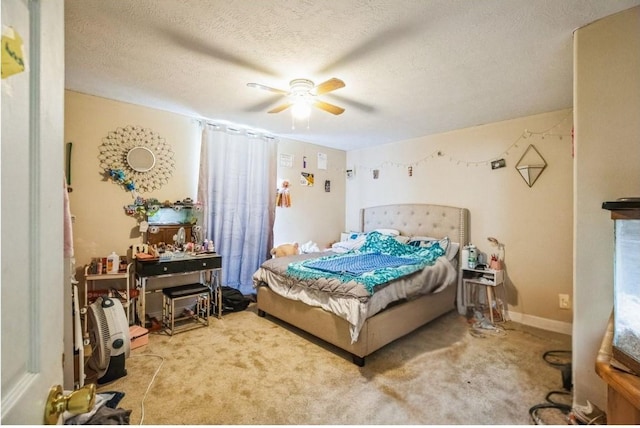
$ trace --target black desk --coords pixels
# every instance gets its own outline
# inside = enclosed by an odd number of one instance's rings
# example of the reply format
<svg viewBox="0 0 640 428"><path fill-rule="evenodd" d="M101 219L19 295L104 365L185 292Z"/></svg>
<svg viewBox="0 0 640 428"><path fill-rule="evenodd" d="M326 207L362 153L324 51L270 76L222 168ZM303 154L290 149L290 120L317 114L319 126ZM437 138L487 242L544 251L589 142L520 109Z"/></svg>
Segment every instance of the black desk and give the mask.
<svg viewBox="0 0 640 428"><path fill-rule="evenodd" d="M144 260L136 259L135 262L134 274L136 287L140 289L138 307L138 318L144 323L146 311L146 287L148 279L154 277L161 277L176 276L194 273L200 273L200 283L207 285L210 289L212 294L212 301L215 301L218 312L216 317L221 318L222 314L222 296L220 286L221 286L222 266L222 256L215 253L208 253L194 256L187 255L169 260ZM210 272L210 277L207 281L206 274Z"/></svg>

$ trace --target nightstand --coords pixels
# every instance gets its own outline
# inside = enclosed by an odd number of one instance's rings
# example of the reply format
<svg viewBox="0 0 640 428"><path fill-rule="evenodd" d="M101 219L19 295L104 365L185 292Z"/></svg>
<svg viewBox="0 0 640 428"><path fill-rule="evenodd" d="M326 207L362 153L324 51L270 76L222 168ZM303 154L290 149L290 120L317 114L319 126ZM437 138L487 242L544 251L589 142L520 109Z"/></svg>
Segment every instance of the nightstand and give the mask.
<svg viewBox="0 0 640 428"><path fill-rule="evenodd" d="M502 286L504 291L504 270L461 268L463 291L464 307L474 306L474 302L478 299L473 297L477 292L477 286L485 286L487 303L489 306L489 311L491 323L494 323L493 308L495 303L496 310L499 310L503 321L506 319L503 305L499 308L495 299L494 287Z"/></svg>

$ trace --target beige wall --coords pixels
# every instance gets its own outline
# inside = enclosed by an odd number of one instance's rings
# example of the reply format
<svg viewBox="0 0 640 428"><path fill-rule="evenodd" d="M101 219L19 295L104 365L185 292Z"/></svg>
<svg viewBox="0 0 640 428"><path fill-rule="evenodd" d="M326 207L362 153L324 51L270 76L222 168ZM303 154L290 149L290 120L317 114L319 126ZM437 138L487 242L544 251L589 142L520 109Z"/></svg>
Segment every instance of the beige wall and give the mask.
<svg viewBox="0 0 640 428"><path fill-rule="evenodd" d="M136 219L125 214L123 207L133 202L132 194L119 185L103 179L98 159L99 147L109 132L128 125L140 126L155 131L171 145L174 151L175 171L167 185L149 194L140 194L145 198L154 197L160 200L181 200L188 197L196 199L201 133L199 121L172 113L69 91L65 91L65 142L72 142L71 183L70 203L75 216L74 239L77 266L87 265L92 257L101 256L105 257L113 251L124 256L129 246L141 241ZM330 241L338 239L344 225L345 178L344 174L345 152L291 140L280 140L278 147L279 153L291 154L294 158L293 168L278 167L278 177L291 179L292 208L277 208L274 229L274 239L276 243L296 241L302 244L310 240L316 242L322 249ZM302 171L315 173L315 186L301 187L299 178ZM327 170L320 170L317 166L317 152L327 154ZM331 180L331 192L324 192L324 180ZM307 156L307 169L302 168L303 156Z"/></svg>
<svg viewBox="0 0 640 428"><path fill-rule="evenodd" d="M595 359L613 306L613 222L608 211L601 209L602 202L628 196L640 196L640 6L598 21L576 31L574 38L574 96L576 135L575 184L574 200L575 238L574 287L576 299L573 342L574 400L581 405L589 400L602 408L606 409L606 386L594 372Z"/></svg>
<svg viewBox="0 0 640 428"><path fill-rule="evenodd" d="M572 117L569 109L430 136L347 153L347 168L355 168L355 177L347 181L347 229L358 229L358 210L362 207L395 203L432 203L465 207L470 210L471 242L490 255L493 249L486 239L491 235L505 244L505 264L508 281L509 307L512 319L553 330L571 333L572 310L559 309L558 293L572 294L572 142L571 137ZM529 188L514 167L529 144L533 144L549 164L533 187ZM492 170L488 161L504 157L507 167ZM537 132L548 131L547 135L534 134L527 138L520 138L526 131ZM379 180L372 179L372 169L379 169ZM413 177L408 176L407 165L413 165Z"/></svg>
<svg viewBox="0 0 640 428"><path fill-rule="evenodd" d="M70 91L65 91L65 142L73 142L71 165L71 186L70 201L72 213L75 217L74 228L74 245L77 267L89 263L92 257L101 256L105 257L113 251L123 256L131 244L141 242L136 219L125 214L123 207L133 202L132 193L112 181L104 180L98 158L100 145L109 132L131 125L150 129L165 139L173 147L175 166L173 176L165 186L149 194L141 193L144 198L155 197L162 201L167 200L176 201L189 197L196 200L200 139L201 134L198 122L184 116Z"/></svg>
<svg viewBox="0 0 640 428"><path fill-rule="evenodd" d="M345 209L345 170L346 152L292 140L280 139L278 146L278 154L293 155L293 164L291 168L278 165L278 181L288 179L290 183L290 193L292 204L289 208L280 207L276 208L276 220L274 226L274 245L290 242L297 242L301 245L313 240L320 249L326 248L331 242L339 240L340 234L344 229ZM300 184L301 171L314 174L315 183L313 187L304 186ZM327 156L327 169L318 169L318 152ZM330 180L330 192L325 192L325 180ZM303 160L306 156L306 168L303 167Z"/></svg>

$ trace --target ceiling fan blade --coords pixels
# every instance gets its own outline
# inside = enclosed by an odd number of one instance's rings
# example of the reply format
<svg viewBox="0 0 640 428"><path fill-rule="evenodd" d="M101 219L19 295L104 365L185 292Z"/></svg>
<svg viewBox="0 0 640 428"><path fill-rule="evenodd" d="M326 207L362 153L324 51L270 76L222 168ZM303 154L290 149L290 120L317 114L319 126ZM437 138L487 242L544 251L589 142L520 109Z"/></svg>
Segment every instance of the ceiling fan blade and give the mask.
<svg viewBox="0 0 640 428"><path fill-rule="evenodd" d="M323 110L335 115L339 115L343 113L346 109L321 101L316 101L312 104L316 107Z"/></svg>
<svg viewBox="0 0 640 428"><path fill-rule="evenodd" d="M374 105L360 102L350 98L343 96L335 94L330 94L332 100L337 102L342 105L347 105L347 107L353 107L364 112L372 113L378 110Z"/></svg>
<svg viewBox="0 0 640 428"><path fill-rule="evenodd" d="M293 104L291 103L285 103L283 104L278 106L268 111L268 113L278 113L288 108Z"/></svg>
<svg viewBox="0 0 640 428"><path fill-rule="evenodd" d="M281 95L277 94L271 94L273 95L268 95L261 101L254 104L243 109L246 112L263 112L265 111L276 103L282 101Z"/></svg>
<svg viewBox="0 0 640 428"><path fill-rule="evenodd" d="M336 78L332 78L328 80L315 86L311 91L311 93L317 95L321 95L341 88L345 86L345 83L341 80Z"/></svg>
<svg viewBox="0 0 640 428"><path fill-rule="evenodd" d="M289 92L287 91L271 87L256 83L247 83L247 86L272 92L277 93L283 95L289 95Z"/></svg>

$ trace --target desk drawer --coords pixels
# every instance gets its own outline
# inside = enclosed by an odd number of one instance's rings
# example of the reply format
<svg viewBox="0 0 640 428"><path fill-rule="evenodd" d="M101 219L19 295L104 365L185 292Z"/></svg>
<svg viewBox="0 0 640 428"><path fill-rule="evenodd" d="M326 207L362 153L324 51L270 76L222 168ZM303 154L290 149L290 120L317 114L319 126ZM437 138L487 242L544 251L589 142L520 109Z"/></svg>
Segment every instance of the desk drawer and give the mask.
<svg viewBox="0 0 640 428"><path fill-rule="evenodd" d="M217 269L221 268L222 257L218 256L216 257L204 257L192 258L184 260L174 260L163 262L146 262L136 261L135 273L139 276L144 277L165 275L178 273L195 272L204 270Z"/></svg>
<svg viewBox="0 0 640 428"><path fill-rule="evenodd" d="M185 270L189 271L193 270L194 271L201 270L218 269L222 267L221 265L222 257L207 257L209 258L201 257L203 258L198 258L184 261L185 265L184 266Z"/></svg>

